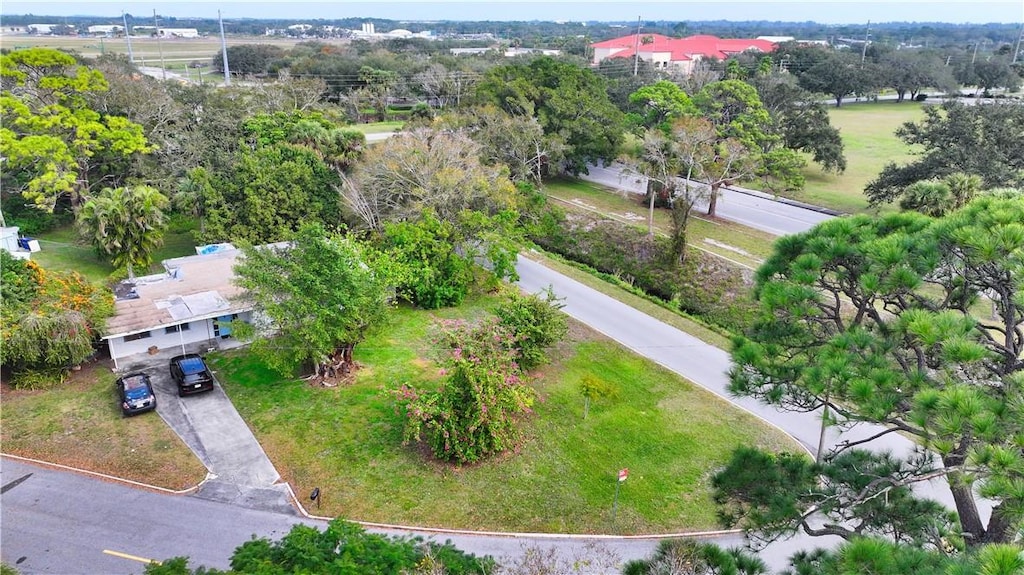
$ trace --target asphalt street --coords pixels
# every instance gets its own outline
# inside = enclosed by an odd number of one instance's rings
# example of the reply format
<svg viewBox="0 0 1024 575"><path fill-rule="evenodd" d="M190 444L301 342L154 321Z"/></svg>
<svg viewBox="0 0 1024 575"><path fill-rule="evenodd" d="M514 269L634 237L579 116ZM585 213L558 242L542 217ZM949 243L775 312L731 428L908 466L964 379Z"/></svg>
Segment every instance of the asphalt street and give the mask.
<svg viewBox="0 0 1024 575"><path fill-rule="evenodd" d="M833 217L829 214L776 200L771 196L762 192L737 188L722 189L715 213L718 217L777 235L785 235L807 231L819 223ZM646 178L635 174L629 174L620 163L605 167L593 165L588 166L589 174L581 175L581 179L630 193L643 194L646 189ZM707 202L699 202L695 207L699 210L706 210Z"/></svg>

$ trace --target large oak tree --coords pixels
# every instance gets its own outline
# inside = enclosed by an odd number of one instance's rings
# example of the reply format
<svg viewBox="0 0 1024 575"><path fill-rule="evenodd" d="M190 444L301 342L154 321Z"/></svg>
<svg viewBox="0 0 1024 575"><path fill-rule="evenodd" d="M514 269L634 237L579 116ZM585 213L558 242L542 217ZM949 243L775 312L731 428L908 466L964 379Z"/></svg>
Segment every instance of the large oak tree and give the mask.
<svg viewBox="0 0 1024 575"><path fill-rule="evenodd" d="M101 72L79 64L70 54L47 48L33 48L0 55L0 79L3 89L0 95L0 111L4 119L0 131L0 154L4 159L4 187L20 190L42 208L52 210L59 197L67 195L76 209L89 194L91 186L99 182L108 185L122 183L126 174L124 161L133 155L151 151L141 126L121 116L103 114L89 106L86 94L108 90L106 81Z"/></svg>
<svg viewBox="0 0 1024 575"><path fill-rule="evenodd" d="M948 102L939 107L925 107L925 119L918 123L905 123L896 133L905 143L922 147L918 158L904 165L889 163L877 178L868 184L864 192L872 205L884 204L901 198L913 183L924 180L940 179L958 172L980 176L983 180L982 188L1013 187L1024 187L1024 148L1021 137L1024 132L1024 106L1011 103L1001 103L970 106L955 102Z"/></svg>

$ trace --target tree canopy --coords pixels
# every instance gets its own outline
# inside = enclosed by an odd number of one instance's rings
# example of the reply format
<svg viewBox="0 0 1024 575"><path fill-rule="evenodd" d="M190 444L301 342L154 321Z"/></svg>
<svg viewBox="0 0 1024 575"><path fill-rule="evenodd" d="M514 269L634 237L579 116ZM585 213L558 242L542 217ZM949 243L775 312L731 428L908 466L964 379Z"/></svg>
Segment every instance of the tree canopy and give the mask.
<svg viewBox="0 0 1024 575"><path fill-rule="evenodd" d="M1024 274L1024 200L1019 195L985 195L938 221L910 211L881 217L856 216L828 221L805 233L779 239L773 256L758 270L756 292L764 313L745 336L735 338L731 391L794 410L811 410L827 405L837 426L863 422L879 423L887 429L870 441L897 431L913 437L923 449L918 459L905 459L898 473L880 474L878 482L893 487L945 475L955 499L960 532L969 545L1011 541L1024 518L1024 453ZM990 522L983 523L977 510L976 492L995 502ZM839 445L839 453L856 445Z"/></svg>
<svg viewBox="0 0 1024 575"><path fill-rule="evenodd" d="M60 196L68 195L76 208L89 193L93 181L103 180L106 185L123 181L125 174L123 161L132 155L152 151L141 126L123 117L103 114L91 108L85 97L87 93L105 91L108 87L101 72L79 64L70 54L47 48L29 48L0 55L0 82L4 88L0 96L0 113L5 117L0 132L0 153L5 159L4 180L5 188L21 190L39 206L51 211Z"/></svg>
<svg viewBox="0 0 1024 575"><path fill-rule="evenodd" d="M897 135L909 145L917 145L923 148L919 158L905 165L887 164L877 178L868 184L864 192L873 206L898 200L910 185L923 180L940 179L956 172L980 176L983 181L982 189L1004 187L1024 187L1024 148L1021 144L1020 134L1024 133L1024 106L1011 103L1000 103L970 106L948 101L941 106L931 106L924 109L925 117L920 123L906 123L897 130Z"/></svg>
<svg viewBox="0 0 1024 575"><path fill-rule="evenodd" d="M145 271L152 262L153 251L163 243L163 232L166 226L165 213L170 204L167 198L152 186L133 186L135 187L106 188L85 204L80 211L78 222L79 228L83 235L96 249L98 253L109 256L115 268L126 268L131 278L136 267Z"/></svg>
<svg viewBox="0 0 1024 575"><path fill-rule="evenodd" d="M513 64L496 67L490 70L477 86L477 97L484 102L493 104L514 115L536 116L547 135L557 135L565 145L565 171L572 174L585 173L587 163L614 160L622 138L623 115L610 101L605 90L605 80L592 71L569 62L547 57L539 57L525 64Z"/></svg>
<svg viewBox="0 0 1024 575"><path fill-rule="evenodd" d="M14 259L6 250L0 250L0 288L3 346L0 364L14 372L14 385L20 385L20 374L35 371L41 372L43 383L51 385L60 379L64 371L84 361L94 352L93 341L103 329L105 320L113 311L113 299L107 291L90 284L76 273L59 273L46 271L36 263ZM24 385L34 385L37 380L31 379Z"/></svg>
<svg viewBox="0 0 1024 575"><path fill-rule="evenodd" d="M293 375L298 367L311 365L318 376L332 377L349 373L353 365L353 349L383 320L388 309L388 298L392 270L365 246L348 237L328 234L318 223L304 223L287 244L242 247L244 256L234 267L238 285L245 289L244 299L252 303L256 317L271 320L273 327L259 324L252 329L239 329L240 337L255 337L252 349L266 359L268 365L285 375Z"/></svg>

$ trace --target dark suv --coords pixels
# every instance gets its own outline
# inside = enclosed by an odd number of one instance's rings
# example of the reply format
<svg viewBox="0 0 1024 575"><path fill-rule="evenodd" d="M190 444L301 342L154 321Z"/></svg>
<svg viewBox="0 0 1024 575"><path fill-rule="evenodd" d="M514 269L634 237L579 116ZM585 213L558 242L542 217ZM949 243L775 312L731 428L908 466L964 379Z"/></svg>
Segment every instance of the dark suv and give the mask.
<svg viewBox="0 0 1024 575"><path fill-rule="evenodd" d="M173 357L170 362L170 371L173 378L177 382L179 396L213 390L213 377L201 356L197 354L186 354Z"/></svg>
<svg viewBox="0 0 1024 575"><path fill-rule="evenodd" d="M117 379L116 384L121 404L122 415L129 416L155 409L157 401L148 375L141 372L126 375Z"/></svg>

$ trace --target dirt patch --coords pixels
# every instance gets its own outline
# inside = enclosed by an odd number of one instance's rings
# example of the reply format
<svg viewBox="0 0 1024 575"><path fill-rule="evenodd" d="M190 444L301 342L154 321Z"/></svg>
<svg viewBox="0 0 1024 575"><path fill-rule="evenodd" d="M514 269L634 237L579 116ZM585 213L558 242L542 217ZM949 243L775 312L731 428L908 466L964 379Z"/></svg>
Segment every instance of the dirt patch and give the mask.
<svg viewBox="0 0 1024 575"><path fill-rule="evenodd" d="M1 389L3 396L2 424L0 434L4 453L51 462L177 490L193 487L205 477L207 471L187 447L156 413L151 412L128 418L122 416L114 387L114 375L105 363L94 363L72 373L66 382L50 390L15 390L4 384Z"/></svg>

